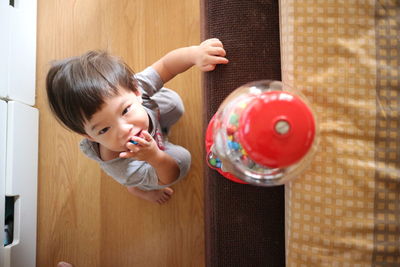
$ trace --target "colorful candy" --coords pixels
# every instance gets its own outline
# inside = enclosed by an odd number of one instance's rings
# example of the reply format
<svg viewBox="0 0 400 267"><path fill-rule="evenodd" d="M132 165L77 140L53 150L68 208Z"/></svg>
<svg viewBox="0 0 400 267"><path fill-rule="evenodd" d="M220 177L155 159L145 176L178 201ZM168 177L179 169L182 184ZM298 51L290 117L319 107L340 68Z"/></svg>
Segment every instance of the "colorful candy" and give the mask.
<svg viewBox="0 0 400 267"><path fill-rule="evenodd" d="M230 112L226 121L221 123L225 124L226 134L226 139L227 149L229 150L228 154L234 158L236 162L240 162L240 164L248 169L255 171L261 171L263 167L257 164L251 159L249 158L247 153L240 143L240 140L238 132L240 117L243 111L246 107L249 100L247 99L235 105L235 106ZM212 148L208 155L208 162L211 167L216 168L223 170L223 165L221 161L216 154L212 152ZM219 126L222 127L222 125Z"/></svg>
<svg viewBox="0 0 400 267"><path fill-rule="evenodd" d="M257 164L249 158L247 153L244 149L240 143L240 139L238 135L238 131L240 118L240 115L247 106L248 100L236 104L236 106L232 109L230 114L228 115L228 119L226 120L227 148L231 151L231 155L233 155L239 159L241 163L249 169L253 169L254 170L260 168ZM213 161L214 164L210 163L212 166L216 166L217 163Z"/></svg>
<svg viewBox="0 0 400 267"><path fill-rule="evenodd" d="M209 156L209 164L214 167L217 168L222 168L222 164L221 160L212 153L210 153Z"/></svg>
<svg viewBox="0 0 400 267"><path fill-rule="evenodd" d="M130 140L129 142L134 144L137 145L139 143L133 140Z"/></svg>

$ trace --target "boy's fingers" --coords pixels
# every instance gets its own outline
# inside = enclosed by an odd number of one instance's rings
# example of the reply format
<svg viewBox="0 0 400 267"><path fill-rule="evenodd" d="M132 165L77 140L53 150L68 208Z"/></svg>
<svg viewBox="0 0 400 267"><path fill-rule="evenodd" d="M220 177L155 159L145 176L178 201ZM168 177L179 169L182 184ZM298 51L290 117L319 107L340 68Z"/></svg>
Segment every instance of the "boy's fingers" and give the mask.
<svg viewBox="0 0 400 267"><path fill-rule="evenodd" d="M202 42L202 44L207 43L215 42L219 42L221 41L217 38L211 38L209 39L208 39Z"/></svg>
<svg viewBox="0 0 400 267"><path fill-rule="evenodd" d="M147 140L145 141L150 142L152 140L152 136L147 132L149 131L142 131L143 137L144 135L144 140Z"/></svg>
<svg viewBox="0 0 400 267"><path fill-rule="evenodd" d="M136 139L134 140L133 140L134 138L132 138L132 139L131 141L126 144L128 145L126 145L129 150L133 152L137 152L138 148L139 144L140 146L143 139L135 138Z"/></svg>
<svg viewBox="0 0 400 267"><path fill-rule="evenodd" d="M223 45L222 42L221 42L217 39L218 40L214 40L211 45L215 47L221 47L222 49Z"/></svg>
<svg viewBox="0 0 400 267"><path fill-rule="evenodd" d="M221 47L214 47L210 49L210 54L213 55L225 56L226 55L226 51Z"/></svg>
<svg viewBox="0 0 400 267"><path fill-rule="evenodd" d="M152 136L146 131L142 131L141 135L140 137L134 136L131 139L128 143L127 146L128 149L134 152L137 152L139 148L137 147L140 146L148 146L152 139Z"/></svg>
<svg viewBox="0 0 400 267"><path fill-rule="evenodd" d="M133 136L129 142L127 146L128 148L132 147L139 145L146 145L148 143L149 137L150 136L150 140L151 140L151 136L148 133L147 131L142 131L142 132L140 137L136 136Z"/></svg>
<svg viewBox="0 0 400 267"><path fill-rule="evenodd" d="M206 72L214 70L216 66L215 64L209 64L204 66L203 65L202 70Z"/></svg>
<svg viewBox="0 0 400 267"><path fill-rule="evenodd" d="M218 56L212 56L210 59L210 60L212 63L213 64L226 64L230 61L227 58Z"/></svg>

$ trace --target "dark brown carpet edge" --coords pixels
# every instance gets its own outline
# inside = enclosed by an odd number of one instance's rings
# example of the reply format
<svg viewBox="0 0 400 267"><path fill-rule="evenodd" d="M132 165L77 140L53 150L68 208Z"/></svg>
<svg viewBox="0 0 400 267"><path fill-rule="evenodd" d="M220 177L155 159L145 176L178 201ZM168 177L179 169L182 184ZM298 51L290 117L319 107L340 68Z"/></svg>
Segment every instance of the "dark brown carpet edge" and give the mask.
<svg viewBox="0 0 400 267"><path fill-rule="evenodd" d="M284 186L267 188L233 183L209 168L204 164L205 223L206 267L260 267L264 266L273 267L285 267L284 203ZM202 79L204 103L204 125L203 138L209 120L227 95L240 85L255 80L266 79L281 80L279 28L279 10L278 1L265 1L249 0L245 1L219 0L201 0L202 40L213 37L219 38L223 42L230 63L225 66L218 66L215 71L204 74Z"/></svg>

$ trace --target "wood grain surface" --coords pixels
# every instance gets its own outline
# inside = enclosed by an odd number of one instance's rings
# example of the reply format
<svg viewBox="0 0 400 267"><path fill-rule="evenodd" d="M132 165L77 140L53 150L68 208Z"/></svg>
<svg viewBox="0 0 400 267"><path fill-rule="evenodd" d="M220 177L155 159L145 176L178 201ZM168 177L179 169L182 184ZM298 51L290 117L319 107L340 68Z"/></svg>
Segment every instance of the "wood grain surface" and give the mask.
<svg viewBox="0 0 400 267"><path fill-rule="evenodd" d="M61 127L51 115L46 101L45 90L45 76L52 60L78 55L88 50L103 49L120 56L137 72L145 68L167 52L178 47L200 43L199 0L122 0L118 1L104 0L38 0L37 82L37 106L40 111L40 142L37 267L53 267L61 260L73 263L75 267L131 267L190 266L199 267L204 266L203 180L202 168L204 163L202 156L202 100L200 72L194 68L172 80L166 86L177 91L183 99L186 107L185 115L172 129L170 140L187 148L192 154L192 168L187 178L173 187L175 193L170 202L163 206L146 202L131 195L124 188L102 172L96 163L86 158L79 150L78 144L81 137Z"/></svg>

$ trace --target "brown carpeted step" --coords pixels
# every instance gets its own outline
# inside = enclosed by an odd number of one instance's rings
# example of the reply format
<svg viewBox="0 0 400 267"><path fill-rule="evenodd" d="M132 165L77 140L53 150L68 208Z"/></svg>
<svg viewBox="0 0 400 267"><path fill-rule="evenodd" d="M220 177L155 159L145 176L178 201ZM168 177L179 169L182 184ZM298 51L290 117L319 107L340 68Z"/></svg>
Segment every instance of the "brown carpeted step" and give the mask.
<svg viewBox="0 0 400 267"><path fill-rule="evenodd" d="M285 266L284 206L284 186L267 188L233 183L209 168L205 165L205 191L206 267L281 267ZM219 38L223 43L230 63L225 66L221 65L214 71L204 75L203 80L205 113L204 117L204 132L210 119L226 96L236 88L245 83L256 80L265 79L281 80L278 0L271 1L249 0L202 0L202 31L203 39L214 37Z"/></svg>

